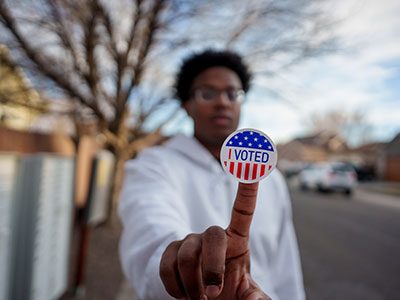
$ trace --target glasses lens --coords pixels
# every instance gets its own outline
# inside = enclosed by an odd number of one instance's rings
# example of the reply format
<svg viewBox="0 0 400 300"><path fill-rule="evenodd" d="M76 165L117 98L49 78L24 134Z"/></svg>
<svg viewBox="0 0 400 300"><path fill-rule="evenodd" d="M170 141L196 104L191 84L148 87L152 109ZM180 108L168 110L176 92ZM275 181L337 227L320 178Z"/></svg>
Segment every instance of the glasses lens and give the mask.
<svg viewBox="0 0 400 300"><path fill-rule="evenodd" d="M227 90L226 93L228 99L232 102L239 102L239 103L243 102L244 98L244 91L242 90Z"/></svg>
<svg viewBox="0 0 400 300"><path fill-rule="evenodd" d="M199 88L194 91L194 95L197 100L200 101L211 102L215 100L222 94L231 102L236 102L241 103L244 99L244 95L245 95L243 90L239 90L229 89L223 91L219 91L215 89L209 88Z"/></svg>
<svg viewBox="0 0 400 300"><path fill-rule="evenodd" d="M208 88L203 88L198 90L199 92L199 96L200 96L202 100L208 101L212 101L213 100L217 97L218 93L218 92L212 89Z"/></svg>

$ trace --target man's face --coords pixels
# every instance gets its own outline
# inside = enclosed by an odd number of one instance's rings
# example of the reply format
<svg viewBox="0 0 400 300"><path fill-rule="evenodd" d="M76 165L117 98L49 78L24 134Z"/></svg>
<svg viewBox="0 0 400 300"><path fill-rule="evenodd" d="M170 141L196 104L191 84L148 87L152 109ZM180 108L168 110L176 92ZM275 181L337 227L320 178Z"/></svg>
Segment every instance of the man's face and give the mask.
<svg viewBox="0 0 400 300"><path fill-rule="evenodd" d="M220 147L229 134L236 130L238 126L240 115L241 104L237 102L228 100L228 93L234 91L238 91L242 89L242 85L240 80L236 73L229 69L224 67L212 67L200 73L193 82L191 89L191 99L185 102L183 106L194 121L194 132L199 141L210 146L216 146ZM209 91L214 91L214 96L213 100L205 100L200 96L205 90L204 96Z"/></svg>

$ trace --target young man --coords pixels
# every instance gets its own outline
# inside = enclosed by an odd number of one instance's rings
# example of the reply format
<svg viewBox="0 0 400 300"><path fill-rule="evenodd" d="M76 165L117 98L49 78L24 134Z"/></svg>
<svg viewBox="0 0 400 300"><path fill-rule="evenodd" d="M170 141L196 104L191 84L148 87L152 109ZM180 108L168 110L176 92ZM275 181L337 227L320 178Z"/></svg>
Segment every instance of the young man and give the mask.
<svg viewBox="0 0 400 300"><path fill-rule="evenodd" d="M194 137L176 136L162 146L146 150L137 159L127 163L125 180L119 212L124 226L120 250L123 269L141 299L167 299L171 297L189 299L260 299L289 300L305 299L296 240L292 222L290 201L286 186L280 173L276 170L266 179L257 184L239 184L224 172L219 161L219 152L224 141L238 126L244 95L248 90L251 76L246 66L238 55L233 52L208 50L190 57L184 62L177 77L176 89L178 98L182 101L182 105L194 122Z"/></svg>

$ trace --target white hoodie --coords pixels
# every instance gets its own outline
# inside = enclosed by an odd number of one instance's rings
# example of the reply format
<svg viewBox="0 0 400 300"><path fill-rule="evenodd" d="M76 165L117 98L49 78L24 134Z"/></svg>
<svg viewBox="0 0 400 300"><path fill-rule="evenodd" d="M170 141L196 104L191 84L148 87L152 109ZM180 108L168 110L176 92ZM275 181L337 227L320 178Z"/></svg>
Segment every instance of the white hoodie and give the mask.
<svg viewBox="0 0 400 300"><path fill-rule="evenodd" d="M231 209L237 190L237 182L224 172L220 164L196 139L183 136L177 136L168 141L165 145L148 149L141 153L137 159L127 162L125 178L119 210L120 216L124 227L120 246L121 261L125 273L140 299L172 299L165 291L159 275L159 264L161 256L168 244L175 240L180 240L190 233L201 233L213 224L226 228L230 222ZM291 205L286 185L279 171L275 170L265 179L260 182L256 209L250 231L251 275L265 293L275 300L300 300L305 298L297 244L292 222Z"/></svg>

